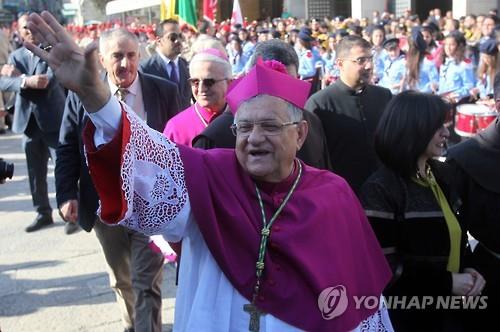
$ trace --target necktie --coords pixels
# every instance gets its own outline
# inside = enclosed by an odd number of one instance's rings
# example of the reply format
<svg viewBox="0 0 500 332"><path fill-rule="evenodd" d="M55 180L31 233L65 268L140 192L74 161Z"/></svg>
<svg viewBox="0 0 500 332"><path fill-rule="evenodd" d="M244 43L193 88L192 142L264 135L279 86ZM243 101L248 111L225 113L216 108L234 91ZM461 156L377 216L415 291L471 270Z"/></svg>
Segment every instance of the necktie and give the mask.
<svg viewBox="0 0 500 332"><path fill-rule="evenodd" d="M170 61L168 65L170 69L170 80L175 83L178 83L178 78L176 70L176 66L174 62L172 61Z"/></svg>
<svg viewBox="0 0 500 332"><path fill-rule="evenodd" d="M116 95L120 101L126 102L125 101L125 99L129 93L129 91L127 89L123 88L118 88L120 89L116 90Z"/></svg>
<svg viewBox="0 0 500 332"><path fill-rule="evenodd" d="M125 102L125 99L128 94L129 94L129 90L125 88L120 88L116 91L116 95L120 101Z"/></svg>

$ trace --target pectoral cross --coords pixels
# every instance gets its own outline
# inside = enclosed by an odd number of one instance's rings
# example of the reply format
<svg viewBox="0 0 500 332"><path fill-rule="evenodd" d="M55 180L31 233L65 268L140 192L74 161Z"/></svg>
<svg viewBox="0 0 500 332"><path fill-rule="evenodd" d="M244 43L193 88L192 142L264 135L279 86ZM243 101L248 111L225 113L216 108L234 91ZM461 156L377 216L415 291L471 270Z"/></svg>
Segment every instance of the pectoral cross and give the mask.
<svg viewBox="0 0 500 332"><path fill-rule="evenodd" d="M250 315L249 330L251 332L259 332L260 326L260 316L264 315L264 312L261 311L252 303L248 304L245 304L243 307L244 311L248 313Z"/></svg>

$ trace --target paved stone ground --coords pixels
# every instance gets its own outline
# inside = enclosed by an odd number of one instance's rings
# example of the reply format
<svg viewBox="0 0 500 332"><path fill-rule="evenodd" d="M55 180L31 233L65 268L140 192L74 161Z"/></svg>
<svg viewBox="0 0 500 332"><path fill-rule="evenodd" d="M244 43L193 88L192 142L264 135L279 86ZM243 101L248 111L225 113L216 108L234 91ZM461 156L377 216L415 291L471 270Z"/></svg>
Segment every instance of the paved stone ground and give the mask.
<svg viewBox="0 0 500 332"><path fill-rule="evenodd" d="M50 196L53 209L54 225L32 233L27 233L23 230L35 218L30 195L24 153L21 149L21 135L0 135L0 157L15 164L15 176L0 187L0 332L77 331L108 332L122 331L120 316L113 293L110 288L103 255L100 250L100 246L94 234L82 231L71 235L64 234L64 225L56 212L53 165L49 167ZM175 288L174 284L175 270L172 265L165 265L163 287L163 331L171 331L173 319Z"/></svg>

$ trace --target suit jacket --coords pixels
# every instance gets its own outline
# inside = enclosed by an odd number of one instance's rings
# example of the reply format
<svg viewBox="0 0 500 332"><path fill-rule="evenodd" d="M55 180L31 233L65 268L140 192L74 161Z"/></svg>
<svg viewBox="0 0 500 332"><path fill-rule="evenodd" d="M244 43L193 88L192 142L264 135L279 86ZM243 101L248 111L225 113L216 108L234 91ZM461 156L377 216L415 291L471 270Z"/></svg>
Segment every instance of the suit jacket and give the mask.
<svg viewBox="0 0 500 332"><path fill-rule="evenodd" d="M25 132L32 114L42 132L47 133L58 133L60 126L66 97L64 88L60 85L46 62L34 55L24 47L22 47L12 52L7 63L13 64L20 72L28 77L33 75L46 74L49 76L49 85L44 89L21 89L22 77L8 77L4 76L0 77L0 90L7 91L16 92L15 109L12 130L16 133L21 133Z"/></svg>
<svg viewBox="0 0 500 332"><path fill-rule="evenodd" d="M56 151L57 161L55 170L56 186L56 197L58 206L71 199L79 199L79 225L88 232L93 228L96 217L96 212L98 205L98 197L88 171L85 159L82 138L82 131L88 120L81 102L76 93L70 92L66 101L59 139L59 145ZM143 95L144 108L147 114L147 122L150 127L161 132L168 120L178 112L177 87L172 82L150 75L138 73Z"/></svg>
<svg viewBox="0 0 500 332"><path fill-rule="evenodd" d="M180 57L179 58L178 64L179 74L179 80L178 87L180 96L179 98L180 110L183 110L187 108L191 105L192 93L190 84L188 80L190 78L188 64L186 60ZM170 80L170 78L167 73L163 59L157 54L155 54L149 58L144 60L140 63L139 70L143 72L148 74L158 76Z"/></svg>
<svg viewBox="0 0 500 332"><path fill-rule="evenodd" d="M309 124L309 133L302 147L297 153L297 157L307 164L316 168L330 170L331 166L325 136L321 122L313 113L305 111L303 114L304 118ZM193 147L205 149L220 148L235 148L236 138L231 132L230 127L234 120L234 117L231 112L226 111L209 124L209 126L199 135L192 140Z"/></svg>

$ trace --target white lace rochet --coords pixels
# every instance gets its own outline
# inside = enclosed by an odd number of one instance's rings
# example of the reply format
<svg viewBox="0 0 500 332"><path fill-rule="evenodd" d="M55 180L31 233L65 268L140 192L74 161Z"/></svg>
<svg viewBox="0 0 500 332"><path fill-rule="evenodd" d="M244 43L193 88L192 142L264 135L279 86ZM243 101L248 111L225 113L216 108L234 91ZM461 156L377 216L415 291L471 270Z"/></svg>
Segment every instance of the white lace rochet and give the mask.
<svg viewBox="0 0 500 332"><path fill-rule="evenodd" d="M150 128L133 112L126 111L126 115L130 123L130 140L125 146L122 158L122 166L120 171L122 183L122 188L127 206L125 215L119 224L147 235L161 234L170 221L174 220L188 200L188 195L185 181L183 164L177 146L160 133ZM97 212L100 217L101 205Z"/></svg>

